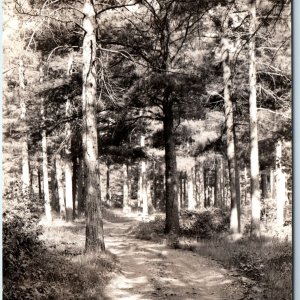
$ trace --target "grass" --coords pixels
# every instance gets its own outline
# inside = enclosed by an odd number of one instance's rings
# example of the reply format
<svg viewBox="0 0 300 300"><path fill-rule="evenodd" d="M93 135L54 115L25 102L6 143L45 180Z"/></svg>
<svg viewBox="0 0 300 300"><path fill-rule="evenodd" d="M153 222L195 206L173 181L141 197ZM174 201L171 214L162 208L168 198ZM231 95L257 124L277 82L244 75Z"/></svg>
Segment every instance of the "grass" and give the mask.
<svg viewBox="0 0 300 300"><path fill-rule="evenodd" d="M179 248L191 251L210 258L216 260L228 269L233 269L238 272L240 278L246 276L252 284L248 288L256 288L256 299L269 299L284 300L291 299L292 295L292 249L291 242L286 238L285 240L277 236L260 238L261 239L251 239L245 236L238 239L234 239L228 233L212 234L209 239L196 239L196 233L193 239L189 233L188 237L183 235L179 236L168 236L163 234L164 224L164 219L161 217L147 223L139 223L132 231L138 239L150 240L161 243L162 241L166 241L168 246L174 248Z"/></svg>

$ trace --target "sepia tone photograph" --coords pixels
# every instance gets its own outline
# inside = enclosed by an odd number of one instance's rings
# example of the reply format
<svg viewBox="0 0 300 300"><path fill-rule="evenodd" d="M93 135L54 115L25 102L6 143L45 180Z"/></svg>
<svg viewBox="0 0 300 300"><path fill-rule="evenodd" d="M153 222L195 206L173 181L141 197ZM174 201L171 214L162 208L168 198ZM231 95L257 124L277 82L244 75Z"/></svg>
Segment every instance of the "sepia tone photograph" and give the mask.
<svg viewBox="0 0 300 300"><path fill-rule="evenodd" d="M182 300L289 300L293 298L292 279L293 245L292 92L292 5L290 0L3 0L2 7L2 178L3 299L104 300L144 300L159 299Z"/></svg>

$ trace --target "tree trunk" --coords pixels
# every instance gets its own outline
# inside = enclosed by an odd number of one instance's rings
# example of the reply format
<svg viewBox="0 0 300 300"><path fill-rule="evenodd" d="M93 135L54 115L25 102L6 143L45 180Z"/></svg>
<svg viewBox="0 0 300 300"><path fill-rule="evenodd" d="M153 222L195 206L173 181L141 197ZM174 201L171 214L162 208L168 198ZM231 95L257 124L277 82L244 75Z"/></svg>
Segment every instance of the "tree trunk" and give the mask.
<svg viewBox="0 0 300 300"><path fill-rule="evenodd" d="M214 200L215 198L214 205L216 207L220 207L220 183L219 168L219 164L217 159L216 158L215 171L215 178L214 195Z"/></svg>
<svg viewBox="0 0 300 300"><path fill-rule="evenodd" d="M223 38L223 52L224 58L222 63L223 65L224 92L225 116L226 131L227 147L227 155L229 171L229 176L231 196L231 205L230 228L231 232L235 233L240 232L240 220L238 210L238 201L239 201L237 193L237 182L235 170L236 170L236 155L234 133L234 127L233 104L231 98L231 94L230 90L231 86L231 74L230 57L228 45L229 43L227 39Z"/></svg>
<svg viewBox="0 0 300 300"><path fill-rule="evenodd" d="M42 189L41 178L41 174L40 167L38 167L38 187L39 195L39 199L42 199L43 197Z"/></svg>
<svg viewBox="0 0 300 300"><path fill-rule="evenodd" d="M51 178L50 180L51 186L50 184L51 195L51 199L50 203L52 210L58 212L59 210L59 204L58 193L58 189L56 177L56 172L54 163L53 161L53 166L49 169L51 170L50 173Z"/></svg>
<svg viewBox="0 0 300 300"><path fill-rule="evenodd" d="M151 181L149 180L147 180L147 185L146 189L147 197L148 211L151 215L154 211L154 208L152 200L151 191Z"/></svg>
<svg viewBox="0 0 300 300"><path fill-rule="evenodd" d="M177 186L177 171L176 154L175 143L174 128L173 109L172 104L167 101L167 103L164 108L165 115L164 116L164 132L165 154L165 166L166 188L166 216L165 233L171 233L169 232L179 233L179 220L178 209Z"/></svg>
<svg viewBox="0 0 300 300"><path fill-rule="evenodd" d="M142 166L140 162L139 164L138 177L138 181L137 190L138 188L137 195L137 204L139 208L142 206L142 171L141 173Z"/></svg>
<svg viewBox="0 0 300 300"><path fill-rule="evenodd" d="M96 113L96 94L97 88L96 75L96 30L97 26L93 0L85 0L83 10L84 17L82 25L85 32L83 43L83 70L82 74L83 82L82 100L83 112L82 140L85 169L85 186L86 208L86 239L85 248L87 252L105 251L101 205L100 176L98 161L98 139Z"/></svg>
<svg viewBox="0 0 300 300"><path fill-rule="evenodd" d="M129 195L128 180L128 169L126 164L124 162L123 167L123 212L125 213L129 213L130 211L129 202L128 204L129 199Z"/></svg>
<svg viewBox="0 0 300 300"><path fill-rule="evenodd" d="M66 205L66 220L67 222L71 222L73 219L73 200L72 177L72 163L70 160L66 160L64 161L65 179L65 185Z"/></svg>
<svg viewBox="0 0 300 300"><path fill-rule="evenodd" d="M42 162L43 168L43 175L44 195L44 203L46 219L49 221L52 221L52 216L50 202L49 188L48 175L48 163L47 146L46 131L44 128L42 131L42 152L43 164ZM42 106L41 113L43 121L45 120L44 105L44 99L42 99ZM43 126L45 126L44 123Z"/></svg>
<svg viewBox="0 0 300 300"><path fill-rule="evenodd" d="M128 197L129 197L128 201L128 205L131 206L132 192L132 186L131 181L132 183L131 179L132 177L131 172L132 174L131 167L131 161L129 160L130 161L126 163L127 170L128 184Z"/></svg>
<svg viewBox="0 0 300 300"><path fill-rule="evenodd" d="M148 210L147 187L146 170L146 162L143 160L142 159L141 166L141 190L142 208L142 214L144 218L147 218L148 216Z"/></svg>
<svg viewBox="0 0 300 300"><path fill-rule="evenodd" d="M283 140L279 139L276 144L276 150L275 148L276 156L276 193L277 219L277 223L279 227L283 227L284 223L284 208L286 196L285 193L285 175L282 169L282 141Z"/></svg>
<svg viewBox="0 0 300 300"><path fill-rule="evenodd" d="M26 118L26 105L24 97L23 92L25 89L25 71L24 64L22 59L20 59L19 62L19 87L20 109L21 113L20 116L22 127L22 128L24 132L22 135L21 141L22 149L22 178L21 176L22 183L22 187L23 191L27 191L30 187L30 171L29 164L28 143L27 129Z"/></svg>
<svg viewBox="0 0 300 300"><path fill-rule="evenodd" d="M66 211L64 195L64 186L63 179L62 164L62 160L60 155L59 153L56 157L55 164L56 162L56 177L58 188L59 205L60 217L61 219L65 220L66 218Z"/></svg>
<svg viewBox="0 0 300 300"><path fill-rule="evenodd" d="M250 18L249 37L250 35L249 46L249 56L250 60L249 73L249 84L250 94L249 101L250 123L250 163L251 185L251 212L252 210L251 219L251 235L255 237L260 236L260 214L261 210L260 197L259 174L259 164L258 141L257 116L256 86L256 69L255 46L256 16L256 0L249 0L249 8L251 16Z"/></svg>
<svg viewBox="0 0 300 300"><path fill-rule="evenodd" d="M73 152L72 159L72 164L73 168L72 169L72 191L73 209L73 219L75 219L78 215L78 197L77 192L78 172L78 168L77 155L74 153ZM72 149L72 151L76 151L76 149Z"/></svg>
<svg viewBox="0 0 300 300"><path fill-rule="evenodd" d="M268 198L268 181L266 171L262 172L261 173L261 194L264 199Z"/></svg>
<svg viewBox="0 0 300 300"><path fill-rule="evenodd" d="M85 213L85 207L83 191L84 169L83 171L83 162L81 157L79 157L78 162L78 177L77 192L78 210L78 215L81 216Z"/></svg>
<svg viewBox="0 0 300 300"><path fill-rule="evenodd" d="M276 195L275 197L275 190L274 175L274 169L270 169L270 194L272 199L275 199Z"/></svg>
<svg viewBox="0 0 300 300"><path fill-rule="evenodd" d="M111 206L111 199L110 182L110 164L105 165L107 166L106 175L106 201L109 206Z"/></svg>
<svg viewBox="0 0 300 300"><path fill-rule="evenodd" d="M156 210L157 208L157 172L156 170L157 164L153 159L153 205Z"/></svg>
<svg viewBox="0 0 300 300"><path fill-rule="evenodd" d="M187 180L188 194L188 209L190 210L194 210L196 205L194 197L194 193L193 176L193 167L188 174Z"/></svg>
<svg viewBox="0 0 300 300"><path fill-rule="evenodd" d="M205 206L205 176L204 172L203 161L200 161L199 164L199 200L200 208L204 208Z"/></svg>

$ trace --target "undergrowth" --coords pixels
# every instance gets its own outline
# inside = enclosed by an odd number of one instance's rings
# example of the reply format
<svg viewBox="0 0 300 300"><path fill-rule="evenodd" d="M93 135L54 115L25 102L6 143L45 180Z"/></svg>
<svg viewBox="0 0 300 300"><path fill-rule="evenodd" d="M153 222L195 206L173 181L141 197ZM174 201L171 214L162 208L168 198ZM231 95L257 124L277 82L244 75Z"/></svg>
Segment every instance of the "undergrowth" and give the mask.
<svg viewBox="0 0 300 300"><path fill-rule="evenodd" d="M58 226L52 224L40 226L39 222L42 211L42 206L38 199L31 194L22 192L21 185L17 184L3 195L3 299L82 299L103 299L103 289L112 273L117 267L116 258L109 253L84 254L83 250L84 244L84 224L71 224L63 226L62 221L57 222Z"/></svg>

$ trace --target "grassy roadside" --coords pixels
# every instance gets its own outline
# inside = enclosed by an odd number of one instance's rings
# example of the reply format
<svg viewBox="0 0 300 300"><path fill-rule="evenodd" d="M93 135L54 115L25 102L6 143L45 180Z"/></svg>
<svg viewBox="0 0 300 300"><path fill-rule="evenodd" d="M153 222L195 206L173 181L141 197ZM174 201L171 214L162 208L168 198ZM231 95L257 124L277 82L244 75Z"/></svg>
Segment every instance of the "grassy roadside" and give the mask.
<svg viewBox="0 0 300 300"><path fill-rule="evenodd" d="M41 243L30 255L24 255L18 258L22 260L23 269L18 268L17 270L20 274L15 278L8 276L4 277L4 299L64 299L68 300L83 299L105 299L103 292L105 286L108 282L112 273L117 267L116 258L109 253L86 254L83 252L84 246L82 234L84 234L84 225L79 223L67 224L55 219L52 224L42 224L43 229L43 233L40 237Z"/></svg>
<svg viewBox="0 0 300 300"><path fill-rule="evenodd" d="M109 281L114 271L118 268L117 265L116 257L108 252L104 253L88 254L84 254L85 227L84 222L80 222L66 223L56 219L50 224L46 222L41 222L37 227L31 226L31 232L26 228L22 231L20 227L15 228L17 221L21 222L20 226L27 223L33 219L17 218L16 213L10 214L10 218L5 223L5 251L3 287L3 299L62 299L66 300L89 299L105 299L104 288Z"/></svg>
<svg viewBox="0 0 300 300"><path fill-rule="evenodd" d="M197 219L193 221L194 226L190 227L190 220L181 220L181 236L163 235L164 225L164 218L158 217L154 220L147 223L140 223L131 230L138 239L150 240L161 243L166 242L169 247L182 249L191 251L210 258L216 260L229 270L234 270L238 275L237 277L241 279L241 283L250 289L252 294L255 293L255 299L270 299L283 300L292 299L292 246L290 241L282 239L278 237L266 237L254 240L246 236L234 239L228 233L225 226L218 233L212 231L219 230L225 223L221 220L209 220L209 213L205 212L202 216L202 220ZM187 226L191 229L189 232Z"/></svg>

